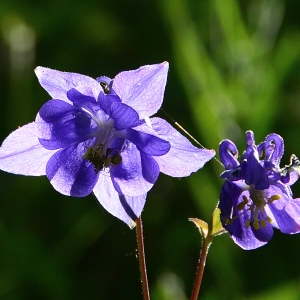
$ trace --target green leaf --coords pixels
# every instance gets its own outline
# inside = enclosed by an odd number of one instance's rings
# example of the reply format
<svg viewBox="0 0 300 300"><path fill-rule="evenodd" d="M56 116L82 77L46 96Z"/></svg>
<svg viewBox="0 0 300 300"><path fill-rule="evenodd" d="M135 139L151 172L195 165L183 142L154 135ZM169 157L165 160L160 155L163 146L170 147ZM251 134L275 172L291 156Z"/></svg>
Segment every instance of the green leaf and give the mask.
<svg viewBox="0 0 300 300"><path fill-rule="evenodd" d="M207 223L204 221L200 219L194 218L189 218L188 220L193 222L199 230L201 234L204 239L207 237L209 228Z"/></svg>
<svg viewBox="0 0 300 300"><path fill-rule="evenodd" d="M210 233L213 237L224 233L227 231L222 227L222 224L220 218L220 210L217 206L213 213L212 217L209 224L209 231Z"/></svg>

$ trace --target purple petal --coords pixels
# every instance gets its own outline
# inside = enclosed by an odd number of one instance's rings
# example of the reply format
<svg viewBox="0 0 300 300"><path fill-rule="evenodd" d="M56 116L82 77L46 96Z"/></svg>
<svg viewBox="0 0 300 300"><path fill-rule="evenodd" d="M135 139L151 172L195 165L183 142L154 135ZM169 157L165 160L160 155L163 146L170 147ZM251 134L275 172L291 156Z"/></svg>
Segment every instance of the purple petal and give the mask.
<svg viewBox="0 0 300 300"><path fill-rule="evenodd" d="M125 128L131 127L139 121L139 117L136 111L132 108L127 105L122 103L114 102L111 107L110 116L111 118L115 120L115 128L118 130L127 129Z"/></svg>
<svg viewBox="0 0 300 300"><path fill-rule="evenodd" d="M84 114L81 110L61 100L50 100L45 103L40 110L36 118L36 127L40 142L45 148L52 150L62 148L73 144L77 144L91 138L91 119Z"/></svg>
<svg viewBox="0 0 300 300"><path fill-rule="evenodd" d="M280 231L287 234L294 234L300 232L300 199L290 199L287 195L283 194L279 188L272 185L266 192L267 193L267 197L271 197L273 195L281 195L282 198L271 203L268 206L274 217Z"/></svg>
<svg viewBox="0 0 300 300"><path fill-rule="evenodd" d="M169 142L158 137L154 135L128 128L126 131L126 138L136 145L139 150L149 155L154 156L160 156L166 154L170 149L170 144Z"/></svg>
<svg viewBox="0 0 300 300"><path fill-rule="evenodd" d="M87 147L82 144L78 145L73 145L67 148L61 150L55 153L50 159L47 165L46 172L48 178L55 189L59 192L65 195L69 195L75 197L84 197L90 194L94 187L98 178L98 174L94 170L94 166L86 159L81 158L85 152Z"/></svg>
<svg viewBox="0 0 300 300"><path fill-rule="evenodd" d="M87 76L75 73L63 72L47 68L42 67L38 67L34 70L42 87L49 93L52 98L57 99L63 100L69 102L66 94L70 89L75 88L79 86L87 86L90 91L90 96L94 95L98 95L97 91L100 92L100 87L98 82L92 78Z"/></svg>
<svg viewBox="0 0 300 300"><path fill-rule="evenodd" d="M220 143L219 148L219 153L220 159L226 170L231 170L238 167L239 165L239 163L237 159L238 155L238 151L236 145L232 142L229 140L224 140Z"/></svg>
<svg viewBox="0 0 300 300"><path fill-rule="evenodd" d="M277 134L271 134L267 136L265 142L265 152L266 160L270 160L272 162L277 165L279 165L279 164L284 152L284 142L282 137Z"/></svg>
<svg viewBox="0 0 300 300"><path fill-rule="evenodd" d="M82 93L77 90L78 89L72 88L67 92L67 96L70 101L81 107L83 106L80 104L85 103L96 104L96 100L93 96L89 96ZM94 109L94 105L90 108ZM99 110L99 105L97 105L97 106Z"/></svg>
<svg viewBox="0 0 300 300"><path fill-rule="evenodd" d="M162 156L155 156L154 159L159 163L160 171L170 176L177 177L189 176L192 172L196 172L198 169L202 168L204 164L212 158L215 154L215 150L199 149L192 145L189 140L172 127L169 123L162 119L158 118L151 118L151 123L154 130L161 138L170 142L171 147L169 152Z"/></svg>
<svg viewBox="0 0 300 300"><path fill-rule="evenodd" d="M140 119L151 116L158 111L162 104L169 66L167 62L159 64L143 66L136 70L121 72L115 78L113 82L113 88L116 93L122 100L122 102L130 106L138 112Z"/></svg>
<svg viewBox="0 0 300 300"><path fill-rule="evenodd" d="M256 189L265 189L269 188L269 182L265 168L260 164L260 162L257 149L255 145L254 144L253 136L251 136L251 140L247 134L247 144L246 152L244 155L245 159L241 164L241 172L242 176L247 184L249 185L254 184Z"/></svg>
<svg viewBox="0 0 300 300"><path fill-rule="evenodd" d="M34 122L32 122L16 130L9 135L4 141L0 149L0 169L4 171L16 174L26 175L33 176L40 176L46 174L46 165L49 159L56 151L50 151L44 148L40 143L36 134L36 126Z"/></svg>
<svg viewBox="0 0 300 300"><path fill-rule="evenodd" d="M114 186L117 191L121 194L132 196L137 196L145 194L150 190L153 184L149 182L144 178L143 174L143 170L140 153L135 145L131 143L130 147L121 152L122 158L122 162L119 164L111 168L111 175Z"/></svg>
<svg viewBox="0 0 300 300"><path fill-rule="evenodd" d="M158 164L153 157L141 152L142 171L143 176L145 180L153 184L155 183L159 175L160 171L159 165Z"/></svg>
<svg viewBox="0 0 300 300"><path fill-rule="evenodd" d="M98 97L97 101L99 104L102 110L108 115L110 115L111 111L111 107L113 103L117 102L120 103L121 101L121 100L117 95L113 94L105 94L101 92Z"/></svg>
<svg viewBox="0 0 300 300"><path fill-rule="evenodd" d="M94 187L93 191L97 199L102 206L110 213L114 216L125 222L130 228L134 228L136 219L140 216L144 207L146 199L146 194L138 196L133 197L121 195L116 191L113 185L110 177L103 174L101 174L98 181Z"/></svg>

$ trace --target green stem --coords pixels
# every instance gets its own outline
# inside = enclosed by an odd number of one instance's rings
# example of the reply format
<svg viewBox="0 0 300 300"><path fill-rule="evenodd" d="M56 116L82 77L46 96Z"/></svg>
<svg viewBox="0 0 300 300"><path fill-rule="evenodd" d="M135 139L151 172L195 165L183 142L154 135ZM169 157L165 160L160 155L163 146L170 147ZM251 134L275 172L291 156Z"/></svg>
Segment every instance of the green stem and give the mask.
<svg viewBox="0 0 300 300"><path fill-rule="evenodd" d="M148 283L145 256L144 245L143 228L142 221L141 217L139 217L136 222L136 233L137 237L138 253L139 264L141 276L141 280L143 293L143 299L146 300L150 300L150 297Z"/></svg>
<svg viewBox="0 0 300 300"><path fill-rule="evenodd" d="M203 238L203 243L202 248L200 252L199 262L198 264L197 271L192 292L190 300L197 300L198 298L199 293L203 276L206 260L209 248L211 244L211 239L209 239Z"/></svg>

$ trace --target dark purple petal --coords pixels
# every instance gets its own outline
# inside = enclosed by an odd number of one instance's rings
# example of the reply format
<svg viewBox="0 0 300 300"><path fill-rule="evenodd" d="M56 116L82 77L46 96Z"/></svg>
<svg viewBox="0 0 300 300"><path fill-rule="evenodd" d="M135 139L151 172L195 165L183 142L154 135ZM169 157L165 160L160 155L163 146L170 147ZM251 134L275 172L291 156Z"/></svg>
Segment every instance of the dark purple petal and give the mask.
<svg viewBox="0 0 300 300"><path fill-rule="evenodd" d="M92 78L87 76L75 73L63 72L42 67L38 67L34 70L42 87L55 99L65 100L63 101L69 102L66 94L70 89L75 88L79 86L88 87L91 92L90 96L96 93L92 91L100 91L100 86L98 82Z"/></svg>
<svg viewBox="0 0 300 300"><path fill-rule="evenodd" d="M75 107L72 105L61 100L55 100L53 99L48 101L43 105L39 111L39 114L42 120L48 123L56 122L58 119L62 119L67 114L75 114L81 111L80 109Z"/></svg>
<svg viewBox="0 0 300 300"><path fill-rule="evenodd" d="M281 232L288 234L294 234L300 232L300 199L290 199L287 195L283 194L281 190L278 187L272 186L266 191L267 197L271 197L273 195L281 195L281 199L275 201L268 205L276 221Z"/></svg>
<svg viewBox="0 0 300 300"><path fill-rule="evenodd" d="M254 185L256 189L265 189L269 187L269 182L265 168L261 164L259 159L259 155L256 147L254 143L254 137L252 132L248 131L246 134L246 140L247 146L245 154L243 156L244 159L241 164L241 171L240 173L242 177L248 185Z"/></svg>
<svg viewBox="0 0 300 300"><path fill-rule="evenodd" d="M151 116L158 111L162 104L169 66L167 62L159 64L143 66L136 70L121 72L115 78L113 84L113 89L122 100L122 102L128 105L138 112L140 119Z"/></svg>
<svg viewBox="0 0 300 300"><path fill-rule="evenodd" d="M268 160L272 162L276 165L280 165L279 164L284 152L284 142L282 137L277 134L271 134L267 136L265 142L265 152L266 160Z"/></svg>
<svg viewBox="0 0 300 300"><path fill-rule="evenodd" d="M134 228L136 219L140 216L144 207L146 199L146 194L138 196L133 197L121 195L116 191L109 176L105 176L105 174L100 174L99 179L94 188L93 191L96 197L100 203L107 211L113 215L126 223L130 228Z"/></svg>
<svg viewBox="0 0 300 300"><path fill-rule="evenodd" d="M112 104L116 102L119 103L121 102L120 98L116 95L105 95L105 94L101 92L99 95L97 100L102 110L108 115L112 114L111 113L111 108Z"/></svg>
<svg viewBox="0 0 300 300"><path fill-rule="evenodd" d="M158 118L150 118L152 126L155 133L164 140L168 141L171 146L170 151L164 155L160 156L155 156L154 159L159 163L160 171L170 176L177 177L181 177L188 176L192 173L203 167L204 164L212 158L215 154L215 150L201 149L197 148L191 144L189 140L172 127L168 122L162 119Z"/></svg>
<svg viewBox="0 0 300 300"><path fill-rule="evenodd" d="M141 152L142 172L144 179L150 183L154 184L156 181L159 175L160 171L159 165L158 164L153 157Z"/></svg>
<svg viewBox="0 0 300 300"><path fill-rule="evenodd" d="M94 97L83 94L76 89L74 88L72 89L71 89L67 92L67 96L69 100L78 106L82 107L81 103L82 104L87 103L90 105L92 104L96 105L96 101ZM98 110L99 109L99 105L97 105ZM94 106L91 107L93 110Z"/></svg>
<svg viewBox="0 0 300 300"><path fill-rule="evenodd" d="M16 174L26 175L33 176L40 176L46 174L46 165L49 159L55 152L45 149L40 143L36 134L36 124L33 122L19 128L11 133L4 141L0 149L0 169L4 171Z"/></svg>
<svg viewBox="0 0 300 300"><path fill-rule="evenodd" d="M238 151L236 145L232 142L229 140L224 140L220 143L219 148L219 153L221 161L223 164L226 170L231 170L237 168L239 165L239 163L237 159L238 155Z"/></svg>
<svg viewBox="0 0 300 300"><path fill-rule="evenodd" d="M80 109L88 118L97 119L101 119L102 121L107 120L109 119L108 115L102 110L100 104L96 101L94 97L88 96L85 95L75 89L71 89L67 94L70 101L72 101L75 108Z"/></svg>
<svg viewBox="0 0 300 300"><path fill-rule="evenodd" d="M246 132L246 134L245 141L247 146L255 146L254 133L250 130Z"/></svg>
<svg viewBox="0 0 300 300"><path fill-rule="evenodd" d="M111 106L110 117L115 120L115 127L118 131L119 130L125 129L133 126L139 121L139 117L136 111L132 108L127 105L122 103L114 102Z"/></svg>
<svg viewBox="0 0 300 300"><path fill-rule="evenodd" d="M91 119L79 109L61 100L50 100L43 105L36 118L36 127L40 142L46 149L52 150L66 147L72 144L77 144L91 138L92 128Z"/></svg>
<svg viewBox="0 0 300 300"><path fill-rule="evenodd" d="M170 143L154 135L149 134L144 132L133 130L135 129L128 128L126 131L126 138L136 145L139 150L142 151L147 154L153 156L160 156L166 154L170 149Z"/></svg>
<svg viewBox="0 0 300 300"><path fill-rule="evenodd" d="M87 148L82 142L81 144L77 145L73 145L67 148L61 150L57 152L52 156L48 162L47 166L46 171L47 176L54 188L59 192L65 195L76 197L85 197L91 193L96 183L98 178L98 174L94 171L94 166L86 159L82 158Z"/></svg>
<svg viewBox="0 0 300 300"><path fill-rule="evenodd" d="M141 161L141 157L140 152L134 144L132 144L122 152L121 151L122 161L120 164L113 166L110 170L112 179L114 186L118 193L130 196L137 196L145 194L150 190L153 184L149 182L144 178L143 173L143 167Z"/></svg>

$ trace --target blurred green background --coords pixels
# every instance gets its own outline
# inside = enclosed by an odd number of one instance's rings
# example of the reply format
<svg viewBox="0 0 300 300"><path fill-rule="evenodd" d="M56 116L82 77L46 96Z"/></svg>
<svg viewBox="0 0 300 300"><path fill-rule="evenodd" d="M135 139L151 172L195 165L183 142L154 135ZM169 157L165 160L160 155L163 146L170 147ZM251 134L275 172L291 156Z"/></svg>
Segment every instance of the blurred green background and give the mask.
<svg viewBox="0 0 300 300"><path fill-rule="evenodd" d="M163 108L204 145L217 150L219 142L225 138L232 139L243 151L244 147L244 131L252 129L258 143L269 133L276 132L285 139L285 154L281 164L288 164L291 153L300 154L300 3L295 0L150 0L112 1L104 0L68 1L2 0L0 4L0 90L1 104L0 141L18 127L34 120L36 113L49 96L39 85L33 71L37 65L85 74L94 77L105 75L113 77L120 71L135 69L142 65L170 61L170 69ZM142 299L138 266L136 255L135 231L107 213L92 195L86 198L72 198L63 196L54 191L46 178L23 177L0 172L0 299ZM188 218L195 217L208 220L217 202L222 180L218 177L223 168L215 161L211 161L202 170L188 178L176 179L161 175L155 187L150 191L143 216L149 283L153 300L188 299L192 288L201 242L200 235ZM300 235L288 236L276 231L270 243L260 249L246 252L235 245L227 234L216 238L210 250L200 296L203 300L226 299L300 300ZM294 195L300 197L300 182L293 187ZM160 111L159 116L166 118Z"/></svg>

